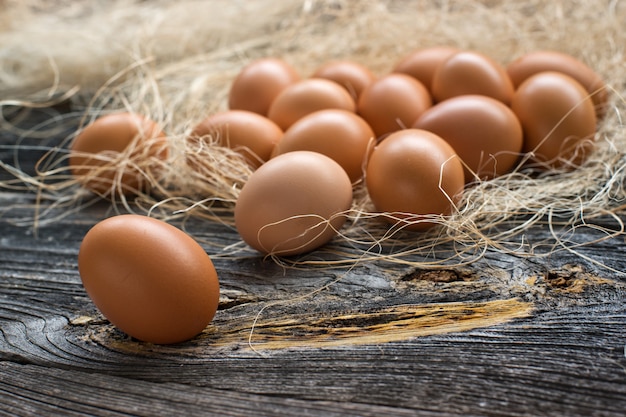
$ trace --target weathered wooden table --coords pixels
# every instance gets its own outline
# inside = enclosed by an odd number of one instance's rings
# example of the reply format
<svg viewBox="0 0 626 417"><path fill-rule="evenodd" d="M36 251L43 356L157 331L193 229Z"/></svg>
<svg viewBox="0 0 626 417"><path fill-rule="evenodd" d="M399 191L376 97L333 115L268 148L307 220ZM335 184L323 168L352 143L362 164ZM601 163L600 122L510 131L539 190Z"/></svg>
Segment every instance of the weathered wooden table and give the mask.
<svg viewBox="0 0 626 417"><path fill-rule="evenodd" d="M33 194L2 189L0 203L4 209L0 224L0 415L147 415L328 416L477 415L626 416L626 267L624 234L579 248L577 253L561 250L550 256L522 257L488 251L482 258L465 266L426 270L372 262L359 264L349 270L338 268L285 269L269 260L252 255L235 259L221 256L208 246L221 279L221 303L215 319L198 338L178 345L160 346L136 342L114 328L95 308L83 289L77 269L77 252L83 236L91 226L111 212L106 201L38 229L14 224L13 219L30 217ZM237 234L225 226L192 220L184 226L204 241L237 242ZM5 131L0 138L2 161L13 165L15 137ZM550 240L547 228L539 226L524 233L528 241ZM40 152L36 148L21 153L21 168L27 171ZM602 235L591 227L579 230L574 239L588 240Z"/></svg>

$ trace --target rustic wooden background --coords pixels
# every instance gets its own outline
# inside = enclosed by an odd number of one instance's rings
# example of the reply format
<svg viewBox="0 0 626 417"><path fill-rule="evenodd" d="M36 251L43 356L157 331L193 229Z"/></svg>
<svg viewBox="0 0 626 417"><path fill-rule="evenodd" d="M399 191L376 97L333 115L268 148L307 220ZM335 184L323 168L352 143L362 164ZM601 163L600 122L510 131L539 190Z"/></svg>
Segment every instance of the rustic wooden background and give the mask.
<svg viewBox="0 0 626 417"><path fill-rule="evenodd" d="M178 345L159 346L137 342L118 331L99 314L83 290L77 268L77 252L83 236L94 223L111 213L105 201L38 229L15 224L16 220L32 218L33 193L2 189L0 197L0 415L64 415L124 416L133 415L335 416L473 415L510 416L626 416L626 274L624 234L577 249L578 253L559 251L550 256L522 257L488 251L483 258L464 267L443 267L436 271L366 262L351 269L287 269L255 255L234 260L220 255L207 245L221 279L221 303L215 319L198 338ZM15 156L16 132L0 131L0 160L31 173L34 162L67 131L42 139L23 139L21 151ZM225 226L192 220L184 226L205 241L235 243L238 236ZM48 120L70 108L36 110L24 114L5 108L5 117L26 128ZM527 241L551 243L548 227L537 226L524 234ZM602 232L588 226L578 230L572 239L582 241L602 237ZM598 225L615 228L610 219L600 219ZM4 181L12 176L4 170L0 176Z"/></svg>

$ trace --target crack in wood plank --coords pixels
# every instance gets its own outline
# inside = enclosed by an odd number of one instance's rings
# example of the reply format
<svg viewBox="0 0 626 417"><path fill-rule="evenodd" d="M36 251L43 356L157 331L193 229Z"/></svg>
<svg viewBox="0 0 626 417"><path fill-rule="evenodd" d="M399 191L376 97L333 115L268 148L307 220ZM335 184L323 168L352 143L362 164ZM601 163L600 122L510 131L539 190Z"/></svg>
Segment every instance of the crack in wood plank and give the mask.
<svg viewBox="0 0 626 417"><path fill-rule="evenodd" d="M415 305L408 304L387 307L373 312L358 312L336 315L328 314L309 316L302 314L294 317L259 319L253 326L227 329L222 329L213 335L211 342L221 346L240 342L250 336L250 344L255 350L264 349L284 349L296 347L318 348L362 344L377 344L410 339L423 336L464 331L501 324L511 320L530 316L533 310L532 303L522 301L516 298L481 302L458 302Z"/></svg>

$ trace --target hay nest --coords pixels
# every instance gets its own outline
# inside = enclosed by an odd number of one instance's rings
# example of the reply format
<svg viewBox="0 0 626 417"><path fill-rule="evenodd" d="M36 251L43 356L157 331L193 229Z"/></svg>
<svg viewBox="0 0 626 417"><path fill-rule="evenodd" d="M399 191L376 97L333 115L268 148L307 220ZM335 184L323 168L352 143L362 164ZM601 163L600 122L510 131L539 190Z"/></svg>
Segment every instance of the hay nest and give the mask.
<svg viewBox="0 0 626 417"><path fill-rule="evenodd" d="M248 2L186 0L177 2L117 0L113 2L82 1L0 0L0 103L5 109L14 106L45 106L60 100L70 100L82 116L79 129L106 112L124 109L150 116L165 129L173 151L161 177L154 180L156 191L129 201L121 196L111 202L118 211L142 211L166 220L187 215L232 225L232 209L242 183L252 171L237 153L214 145L206 151L207 169L200 174L187 172L185 138L196 123L214 111L225 109L230 83L244 65L254 59L271 56L284 58L305 77L330 59L349 59L365 65L378 75L388 72L399 59L417 47L448 45L481 52L504 64L529 51L550 49L568 53L587 63L603 77L610 91L610 107L598 130L598 149L581 169L537 174L520 170L467 188L453 217L437 219L443 226L426 233L409 233L382 225L371 212L366 193L358 187L350 222L326 250L334 255L322 263L343 264L379 258L432 268L449 262L471 262L489 249L526 256L540 256L557 249L576 250L576 246L592 243L574 240L573 233L580 227L602 228L604 239L623 233L626 165L625 91L626 5L620 2L476 0L454 2L386 0L263 0ZM73 134L39 161L37 175L28 175L6 162L2 166L15 177L0 184L4 188L21 188L36 195L37 217L31 224L43 224L94 202L69 174L64 164ZM524 230L539 223L546 223L554 238L547 252L524 241ZM436 255L444 242L454 247L452 254ZM594 225L595 218L612 218L611 227ZM222 249L240 254L244 245ZM6 120L2 129L17 130Z"/></svg>

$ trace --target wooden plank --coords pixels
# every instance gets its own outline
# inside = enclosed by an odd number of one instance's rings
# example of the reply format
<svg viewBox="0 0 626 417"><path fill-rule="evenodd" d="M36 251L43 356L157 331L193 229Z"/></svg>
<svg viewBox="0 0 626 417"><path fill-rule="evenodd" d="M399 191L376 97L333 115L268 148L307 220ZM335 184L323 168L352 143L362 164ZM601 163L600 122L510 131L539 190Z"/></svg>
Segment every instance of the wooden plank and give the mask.
<svg viewBox="0 0 626 417"><path fill-rule="evenodd" d="M367 262L348 267L290 269L245 251L236 256L220 253L219 247L239 242L236 234L229 227L197 220L174 222L196 236L213 257L223 286L217 318L196 339L168 347L135 342L113 327L95 308L81 286L76 260L81 239L91 226L112 212L104 201L35 229L14 222L33 217L31 193L0 192L0 203L5 209L0 224L0 415L164 415L173 413L208 415L506 415L620 416L626 408L626 284L623 235L578 248L578 252L563 250L548 256L525 257L491 251L470 264L430 270L381 262ZM539 225L525 232L526 241L550 242L550 230ZM579 229L572 238L584 242L603 237L593 226ZM35 157L35 153L20 153L25 165ZM598 225L615 228L610 219L599 219ZM5 149L10 149L11 139L4 136Z"/></svg>
<svg viewBox="0 0 626 417"><path fill-rule="evenodd" d="M21 416L38 415L56 415L69 416L73 415L116 416L141 415L200 415L240 416L247 415L272 416L312 415L339 416L371 416L388 415L407 416L414 415L412 410L395 407L375 406L356 403L343 403L328 401L308 401L284 398L271 395L258 395L235 391L166 383L154 383L111 376L103 376L94 378L93 374L73 371L57 370L52 374L47 368L1 363L0 369L4 378L0 382L0 398L4 407L0 414ZM38 384L31 384L36 380Z"/></svg>
<svg viewBox="0 0 626 417"><path fill-rule="evenodd" d="M226 392L285 398L286 404L295 399L305 408L327 400L370 405L374 407L398 407L398 415L408 409L437 410L459 415L488 413L496 409L500 415L548 414L557 415L620 415L626 404L626 369L624 325L626 321L624 279L580 262L572 267L553 259L543 266L516 259L488 258L465 270L447 270L455 278L438 282L430 271L393 271L383 277L387 285L363 277L386 270L367 265L313 297L293 301L294 296L309 292L335 279L341 271L285 271L270 262L252 258L232 262L217 259L218 270L227 271L221 278L225 296L215 321L198 338L177 346L152 346L129 339L100 316L82 290L76 268L76 252L82 236L99 215L83 211L79 216L42 228L35 238L30 230L1 223L2 296L0 304L2 335L0 342L1 358L21 369L35 369L51 378L60 370L90 374L94 381L108 380L112 375L139 383L169 383L189 387L204 387ZM449 323L477 313L470 307L492 303L533 308L512 321L483 323L473 328L446 328ZM412 308L419 320L444 327L442 331L414 329L415 335L389 342L372 336L378 326L396 326ZM318 340L327 324L326 338L345 332L362 332L371 339L362 344L353 338L325 345ZM618 239L603 248L603 258L617 259L623 250ZM249 348L248 341L250 326L260 312L259 320ZM466 302L467 309L456 317L450 311ZM515 282L498 289L493 282ZM516 288L524 279L532 281L525 288ZM501 269L499 276L490 278L489 272ZM261 406L258 416L270 412ZM203 234L212 235L208 224ZM281 346L274 341L287 337ZM282 299L287 301L261 308ZM489 264L498 259L497 268Z"/></svg>

